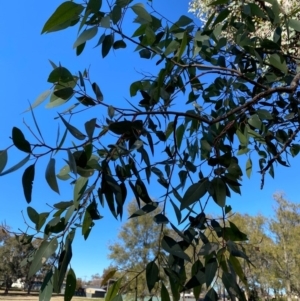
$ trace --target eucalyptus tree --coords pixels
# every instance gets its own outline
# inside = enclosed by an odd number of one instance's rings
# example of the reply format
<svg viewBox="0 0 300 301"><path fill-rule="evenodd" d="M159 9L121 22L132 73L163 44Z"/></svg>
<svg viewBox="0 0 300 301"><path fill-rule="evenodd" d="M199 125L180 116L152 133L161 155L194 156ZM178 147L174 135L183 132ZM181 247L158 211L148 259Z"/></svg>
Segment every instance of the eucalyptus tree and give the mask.
<svg viewBox="0 0 300 301"><path fill-rule="evenodd" d="M179 291L193 289L197 298L202 287L206 287L206 299L217 300L214 282L221 280L231 297L244 300L245 296L236 280L236 272L230 263L230 258L241 258L249 263L249 258L242 249L241 242L248 239L234 224L225 222L231 209L227 202L233 193L241 194L243 175L250 177L253 168L260 171L262 189L269 173L273 178L277 164L289 167L289 159L299 154L299 88L298 55L290 53L284 43L285 36L289 39L291 31L300 32L300 21L294 16L280 10L277 0L262 1L251 3L244 1L240 3L241 13L237 19L226 8L232 1L220 0L210 3L216 10L203 24L183 14L178 20L168 20L150 0L147 6L132 0L117 0L105 4L100 0L88 0L83 2L71 1L62 2L50 16L42 29L43 34L77 26L80 32L73 46L79 56L93 38L97 37L103 60L113 51L132 51L128 45L135 46L136 60L149 60L153 67L151 73L145 73L128 87L132 99L118 107L113 99L105 98L100 87L110 80L117 84L122 78L106 79L99 83L91 78L87 70L75 70L75 64L69 67L51 62L53 68L48 77L50 89L42 93L29 109L36 127L32 141L22 129L14 127L11 134L12 144L0 152L0 175L2 176L24 167L22 181L25 199L29 204L34 196L33 190L36 166L40 164L40 158L49 158L45 171L45 180L53 191L59 192L58 178L72 184L69 202L54 201L51 211L40 213L29 205L28 214L37 231L44 232L43 240L30 266L29 274L33 275L50 255L56 251L61 255L46 277L41 292L41 300L49 300L53 291L58 292L68 270L65 300L70 300L76 287L75 271L68 268L72 255L72 244L75 232L80 231L86 240L96 223L101 227L99 208L106 202L114 218L121 218L129 189L139 204L145 203L135 214L150 213L160 206L160 212L153 222L160 224L162 233L167 222L182 237L178 241L164 234L159 245L169 256L167 264L162 267L169 282L160 278L157 263L150 259L146 271L149 294L157 285L162 299L169 300L169 289L175 301L179 299ZM48 107L63 106L56 121L66 127L62 138L58 132L56 146L45 140L34 115L34 108L49 97ZM185 263L192 260L185 250L198 244L205 245L198 254L199 258L192 266L191 277L186 279ZM25 154L24 158L14 166L5 167L12 145ZM111 286L106 299L123 298L118 293L122 283L120 279ZM206 216L207 203L214 203L220 211L221 219ZM154 183L164 189L164 195L156 201L150 197ZM269 27L273 34L266 36L259 35L257 19ZM87 120L70 121L70 116L80 116L83 108L89 115ZM168 208L175 211L175 220L165 213ZM98 107L106 108L107 113L100 117ZM130 25L132 12L135 16L133 29ZM64 111L67 102L73 105ZM56 176L57 165L62 169ZM221 3L226 9L219 9ZM283 14L285 22L281 22Z"/></svg>

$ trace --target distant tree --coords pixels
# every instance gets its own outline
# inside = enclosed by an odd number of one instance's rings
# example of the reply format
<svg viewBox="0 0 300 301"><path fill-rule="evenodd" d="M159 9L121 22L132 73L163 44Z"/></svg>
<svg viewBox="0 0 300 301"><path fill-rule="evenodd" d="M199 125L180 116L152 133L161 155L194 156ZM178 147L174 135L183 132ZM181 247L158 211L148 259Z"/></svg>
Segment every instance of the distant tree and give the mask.
<svg viewBox="0 0 300 301"><path fill-rule="evenodd" d="M30 263L28 262L28 258L32 258L39 247L42 240L36 240L28 241L26 236L22 235L18 236L12 236L7 233L1 244L0 249L0 273L4 276L5 280L5 292L8 293L12 283L21 277L27 287L27 293L29 294L31 290L32 284L34 280L38 280L42 281L47 272L51 267L52 262L55 260L55 256L50 256L46 263L33 276L29 276Z"/></svg>
<svg viewBox="0 0 300 301"><path fill-rule="evenodd" d="M91 277L90 282L89 280L89 285L95 287L100 287L101 285L102 278L100 274L98 273L94 274Z"/></svg>
<svg viewBox="0 0 300 301"><path fill-rule="evenodd" d="M152 207L149 206L149 213L140 209L135 199L129 203L127 208L129 219L126 223L124 223L119 231L117 241L109 243L109 253L108 258L112 260L112 265L115 266L119 273L119 277L124 277L124 291L130 295L135 295L141 298L149 295L146 279L146 268L148 263L152 261L165 261L165 256L162 252L158 243L158 242L162 237L162 226L153 222L153 219L160 213L161 209L157 205ZM163 231L167 234L167 229Z"/></svg>
<svg viewBox="0 0 300 301"><path fill-rule="evenodd" d="M275 217L270 220L269 225L269 229L276 246L276 248L269 249L269 253L272 257L274 276L281 282L282 288L284 288L288 301L292 301L292 295L300 296L300 257L299 252L300 230L300 204L288 201L283 194L278 193L273 196L276 202L275 211Z"/></svg>
<svg viewBox="0 0 300 301"><path fill-rule="evenodd" d="M83 280L81 278L77 278L76 281L76 290L81 289L79 288L83 288Z"/></svg>

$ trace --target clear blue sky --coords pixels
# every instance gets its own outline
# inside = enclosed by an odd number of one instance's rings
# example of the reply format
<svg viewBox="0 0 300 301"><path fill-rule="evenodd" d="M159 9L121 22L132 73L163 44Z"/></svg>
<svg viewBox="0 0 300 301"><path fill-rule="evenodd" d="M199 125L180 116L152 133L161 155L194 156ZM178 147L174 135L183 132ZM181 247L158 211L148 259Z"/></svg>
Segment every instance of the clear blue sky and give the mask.
<svg viewBox="0 0 300 301"><path fill-rule="evenodd" d="M0 12L1 43L0 50L1 89L0 132L0 150L11 144L9 137L13 126L25 129L23 118L32 126L31 114L21 114L28 106L28 100L33 102L39 94L50 87L46 80L51 69L48 59L67 67L74 73L90 66L91 78L97 82L101 88L106 100L111 101L117 105L121 105L125 102L124 98L129 98L129 84L140 77L137 71L148 71L149 62L140 60L138 54L128 50L111 53L103 60L100 53L100 48L93 49L97 39L89 43L81 56L77 57L72 47L76 37L76 30L69 30L46 35L40 34L43 25L50 15L62 1L54 0L48 1L30 0L19 1L13 5L8 1L3 2ZM277 191L284 191L289 199L295 202L299 201L297 186L298 181L299 157L291 161L293 167L287 168L280 166L275 170L275 181L267 176L264 190L260 191L260 177L254 168L251 180L244 178L242 196L234 195L228 202L235 211L252 214L261 213L268 216L272 214L272 194ZM78 277L87 278L96 273L102 273L103 269L109 265L107 258L107 243L116 239L121 222L115 220L105 208L101 213L104 217L93 229L87 242L78 233L75 241L72 265ZM23 195L21 180L23 169L16 172L0 178L1 198L0 221L5 221L15 230L19 229L26 230L22 216L21 211L26 212L27 205ZM69 200L73 192L66 182L60 183L61 193L60 197L51 190L44 181L44 170L48 159L39 162L34 185L32 206L40 212L48 210L46 203L51 204L61 201ZM58 121L53 120L61 109L46 110L42 104L35 112L38 122L48 142L54 145ZM188 0L168 0L154 1L155 7L172 20L187 12ZM9 153L9 167L19 161L24 155L11 149ZM154 192L152 197L159 198L163 192L158 185L150 189ZM106 115L99 106L92 114L91 118ZM129 33L133 32L134 25L129 24ZM24 130L28 140L32 140L28 131ZM57 165L57 170L63 166L61 162ZM210 211L214 211L216 207L210 207ZM129 194L128 201L133 197Z"/></svg>

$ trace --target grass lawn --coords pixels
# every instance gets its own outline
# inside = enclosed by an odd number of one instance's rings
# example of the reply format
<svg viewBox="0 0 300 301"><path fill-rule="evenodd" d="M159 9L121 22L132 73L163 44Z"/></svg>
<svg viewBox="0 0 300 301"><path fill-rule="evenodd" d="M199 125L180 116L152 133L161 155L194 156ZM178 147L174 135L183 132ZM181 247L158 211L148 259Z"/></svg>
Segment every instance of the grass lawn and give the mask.
<svg viewBox="0 0 300 301"><path fill-rule="evenodd" d="M2 289L0 292L0 300L5 300L10 301L8 300L27 301L37 301L39 300L38 293L32 293L31 295L27 295L27 293L25 292L20 291L18 292L14 291L10 292L6 295L4 295L4 291ZM94 298L80 297L74 296L72 299L72 301L104 301L104 298ZM56 296L54 295L51 299L51 300L56 301L64 301L64 297L62 296Z"/></svg>

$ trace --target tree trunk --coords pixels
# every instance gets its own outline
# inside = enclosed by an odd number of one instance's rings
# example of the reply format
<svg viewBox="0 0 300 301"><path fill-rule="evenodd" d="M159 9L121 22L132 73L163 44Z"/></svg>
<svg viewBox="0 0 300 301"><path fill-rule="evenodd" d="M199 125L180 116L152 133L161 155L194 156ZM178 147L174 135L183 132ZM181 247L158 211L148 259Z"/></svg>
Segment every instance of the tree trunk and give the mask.
<svg viewBox="0 0 300 301"><path fill-rule="evenodd" d="M291 294L291 286L290 281L288 278L286 281L286 289L287 301L292 301Z"/></svg>
<svg viewBox="0 0 300 301"><path fill-rule="evenodd" d="M27 294L30 294L31 292L32 287L33 285L33 281L29 281L28 283Z"/></svg>

